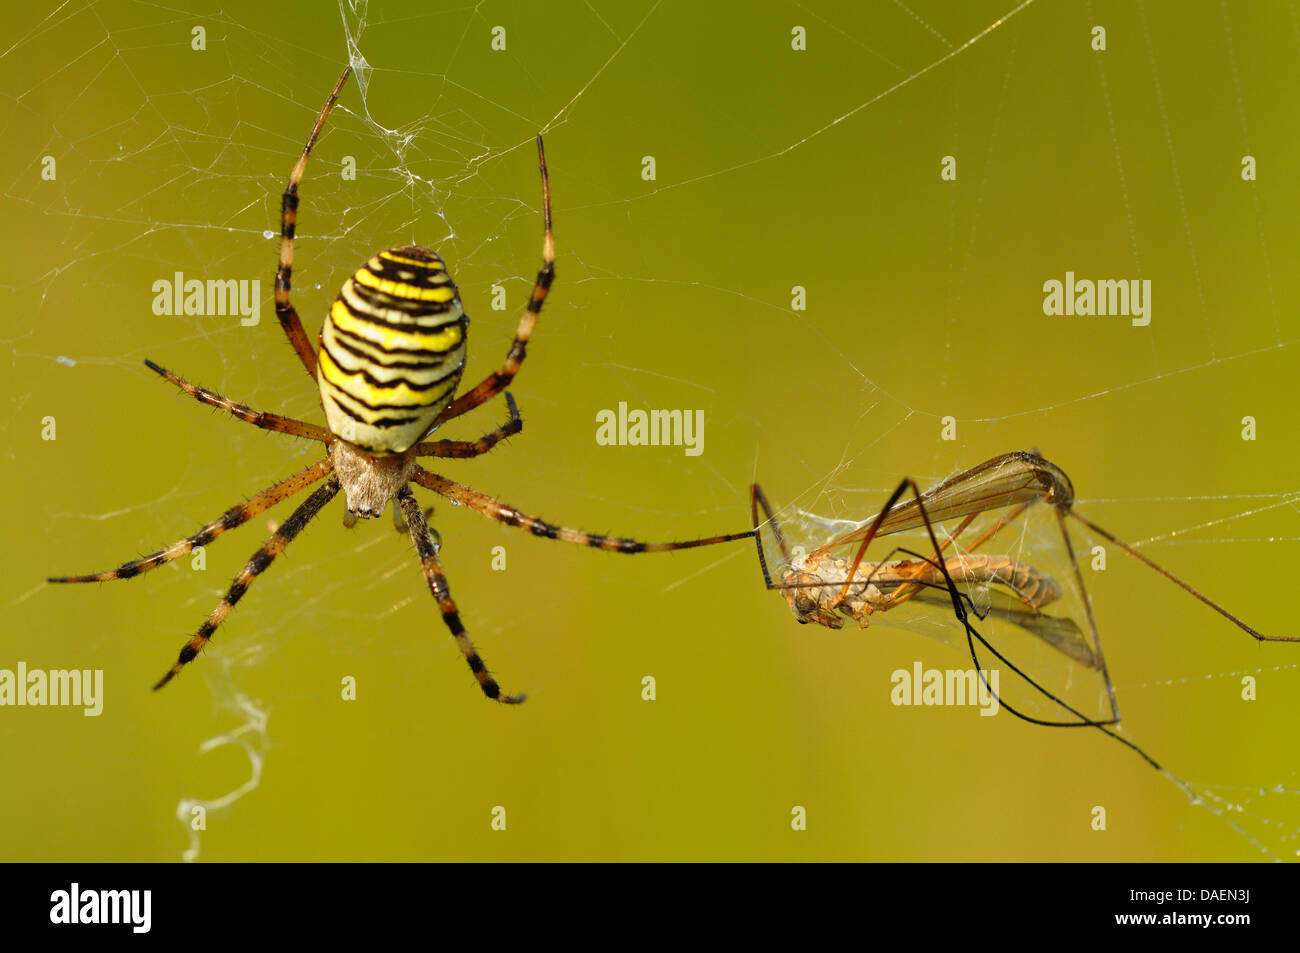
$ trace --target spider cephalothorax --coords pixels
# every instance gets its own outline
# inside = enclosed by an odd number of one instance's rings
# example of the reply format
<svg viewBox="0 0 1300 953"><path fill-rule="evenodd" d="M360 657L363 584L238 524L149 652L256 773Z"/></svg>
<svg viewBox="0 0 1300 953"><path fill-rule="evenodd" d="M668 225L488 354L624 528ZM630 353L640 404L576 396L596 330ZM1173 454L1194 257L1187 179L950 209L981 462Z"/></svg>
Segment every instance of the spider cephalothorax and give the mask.
<svg viewBox="0 0 1300 953"><path fill-rule="evenodd" d="M398 454L376 455L365 452L343 440L336 440L329 446L329 457L345 495L347 513L355 517L372 518L381 516L385 507L410 481L418 466L415 455L409 451Z"/></svg>
<svg viewBox="0 0 1300 953"><path fill-rule="evenodd" d="M275 284L276 317L307 372L318 384L328 428L252 409L192 384L148 360L145 365L193 397L259 427L321 442L328 450L323 459L231 509L185 540L114 570L82 576L51 578L51 582L84 582L131 578L175 559L314 484L324 481L277 529L237 575L224 598L180 651L178 660L153 687L161 688L200 652L252 583L341 489L346 502L345 524L380 515L391 501L396 522L410 531L427 583L446 624L486 696L508 704L524 699L502 693L468 638L438 558L438 544L410 485L418 484L494 520L546 537L616 552L635 553L689 548L753 536L753 531L673 543L642 543L630 539L591 534L547 523L418 465L421 457L467 458L482 455L523 427L508 387L523 363L526 347L555 274L548 173L541 135L536 138L543 191L543 262L503 365L470 390L454 397L464 366L468 320L442 258L430 250L409 244L375 254L348 278L324 321L317 355L289 298L300 185L312 148L351 70L346 69L319 115L282 196L281 245ZM424 440L433 430L503 393L510 415L506 423L475 441Z"/></svg>

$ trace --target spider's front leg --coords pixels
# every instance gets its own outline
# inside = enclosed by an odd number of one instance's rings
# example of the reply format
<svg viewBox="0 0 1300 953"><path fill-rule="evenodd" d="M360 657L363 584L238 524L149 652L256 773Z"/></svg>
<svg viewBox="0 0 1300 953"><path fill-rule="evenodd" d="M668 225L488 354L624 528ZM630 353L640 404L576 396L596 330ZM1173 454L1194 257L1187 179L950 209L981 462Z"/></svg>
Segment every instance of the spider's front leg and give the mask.
<svg viewBox="0 0 1300 953"><path fill-rule="evenodd" d="M480 492L416 465L409 476L412 481L458 504L470 508L492 520L525 530L537 536L618 553L629 554L664 552L701 547L754 537L756 530L696 539L670 542L643 542L631 538L592 533L547 522Z"/></svg>
<svg viewBox="0 0 1300 953"><path fill-rule="evenodd" d="M282 196L281 231L281 243L274 288L275 310L279 321L290 343L310 377L315 380L317 376L317 356L290 298L295 235L299 202L298 189L314 144L351 71L350 66L345 69L321 111L301 154L291 173Z"/></svg>

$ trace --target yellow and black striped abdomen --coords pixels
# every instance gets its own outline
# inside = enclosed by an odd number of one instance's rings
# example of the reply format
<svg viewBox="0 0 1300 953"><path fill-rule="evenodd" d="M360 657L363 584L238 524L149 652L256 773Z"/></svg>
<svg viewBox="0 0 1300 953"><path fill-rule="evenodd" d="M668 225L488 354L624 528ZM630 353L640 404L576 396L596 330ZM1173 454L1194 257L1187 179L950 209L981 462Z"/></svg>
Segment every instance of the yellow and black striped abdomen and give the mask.
<svg viewBox="0 0 1300 953"><path fill-rule="evenodd" d="M456 288L439 256L428 249L408 245L379 252L348 278L331 308L322 328L318 373L322 402L330 430L343 440L373 453L400 453L420 440L439 413L452 401L465 362L467 320Z"/></svg>

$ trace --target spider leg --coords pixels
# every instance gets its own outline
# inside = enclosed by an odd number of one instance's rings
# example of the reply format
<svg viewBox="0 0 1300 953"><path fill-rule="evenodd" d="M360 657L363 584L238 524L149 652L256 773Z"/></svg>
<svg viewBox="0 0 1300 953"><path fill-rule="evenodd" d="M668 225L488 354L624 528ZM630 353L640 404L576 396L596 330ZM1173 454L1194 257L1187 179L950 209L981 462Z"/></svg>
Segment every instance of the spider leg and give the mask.
<svg viewBox="0 0 1300 953"><path fill-rule="evenodd" d="M507 391L505 397L509 411L509 419L505 424L475 441L439 440L417 444L411 451L415 456L426 456L456 458L470 458L487 453L501 441L522 431L522 421L512 394Z"/></svg>
<svg viewBox="0 0 1300 953"><path fill-rule="evenodd" d="M544 224L543 265L539 272L527 306L517 328L516 335L503 365L473 388L456 399L435 420L430 432L446 421L453 419L482 404L508 387L525 359L527 345L555 275L555 250L552 227L549 181L542 138L539 134L537 140L539 163L543 189Z"/></svg>
<svg viewBox="0 0 1300 953"><path fill-rule="evenodd" d="M293 169L282 197L282 212L281 243L274 292L277 317L291 345L314 381L317 375L317 359L315 351L303 328L298 315L290 300L291 281L297 209L299 202L298 189L312 148L351 71L350 65L344 71L321 111L301 155Z"/></svg>
<svg viewBox="0 0 1300 953"><path fill-rule="evenodd" d="M417 466L410 478L420 485L499 522L529 530L535 535L613 552L631 554L647 552L661 552L698 547L753 537L756 531L750 530L745 532L677 542L646 543L626 538L601 535L551 524L524 513L487 495Z"/></svg>
<svg viewBox="0 0 1300 953"><path fill-rule="evenodd" d="M268 568L272 562L298 534L339 491L340 485L337 475L332 477L305 500L253 556L232 582L227 594L181 650L177 662L154 686L154 690L161 689L187 664L194 659L212 637L231 609L243 596L256 577Z"/></svg>
<svg viewBox="0 0 1300 953"><path fill-rule="evenodd" d="M262 429L283 433L327 443L332 439L329 432L324 428L294 419L275 414L255 411L244 405L236 403L210 390L192 384L146 358L144 363L153 371L200 402L224 410L237 418Z"/></svg>
<svg viewBox="0 0 1300 953"><path fill-rule="evenodd" d="M469 638L460 620L457 607L451 596L448 584L437 556L438 547L427 524L424 513L408 485L399 492L397 498L401 505L412 539L415 543L425 577L431 592L438 604L442 617L485 695L490 699L506 704L519 704L525 700L525 695L510 696L502 693L497 682L492 678Z"/></svg>
<svg viewBox="0 0 1300 953"><path fill-rule="evenodd" d="M290 476L250 499L229 509L220 517L204 526L196 533L148 556L128 562L117 569L83 576L49 577L46 582L61 583L100 582L134 577L190 553L197 546L204 546L228 530L238 527L282 500L292 496L326 476L332 470L332 462L328 457L307 468Z"/></svg>

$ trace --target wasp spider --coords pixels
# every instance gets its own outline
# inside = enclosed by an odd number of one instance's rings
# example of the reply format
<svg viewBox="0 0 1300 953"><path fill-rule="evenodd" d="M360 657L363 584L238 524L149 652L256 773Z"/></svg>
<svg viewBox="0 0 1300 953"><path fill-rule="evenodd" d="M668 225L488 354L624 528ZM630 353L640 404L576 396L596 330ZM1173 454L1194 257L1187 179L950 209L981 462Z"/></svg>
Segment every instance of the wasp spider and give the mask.
<svg viewBox="0 0 1300 953"><path fill-rule="evenodd" d="M537 139L544 208L543 264L503 365L471 389L455 397L464 366L468 320L456 287L438 253L418 246L394 247L374 255L347 279L324 321L316 353L289 298L300 182L313 146L351 70L346 68L320 113L283 193L279 260L275 283L276 312L282 327L308 374L317 382L328 428L252 409L190 383L148 360L146 366L202 403L217 407L259 428L320 441L326 448L326 457L229 510L191 536L153 554L106 572L49 579L60 584L131 578L180 557L320 481L325 481L277 529L234 579L226 595L180 651L178 660L153 687L161 688L195 658L255 580L341 489L346 499L345 524L380 515L391 501L396 524L409 530L429 588L445 622L487 698L514 705L525 697L502 693L465 632L439 560L439 545L409 484L414 483L502 523L548 538L620 553L658 552L696 547L751 537L753 531L679 542L651 543L593 534L550 524L418 465L419 457L469 458L483 454L523 428L516 405L507 392L508 422L475 441L425 440L434 430L506 391L525 359L526 347L555 274L548 174L541 135Z"/></svg>

